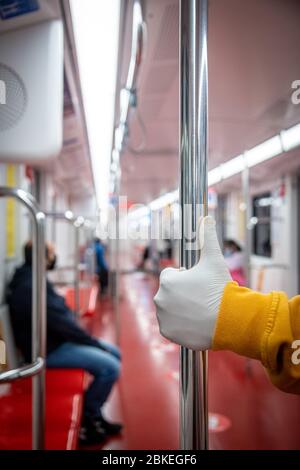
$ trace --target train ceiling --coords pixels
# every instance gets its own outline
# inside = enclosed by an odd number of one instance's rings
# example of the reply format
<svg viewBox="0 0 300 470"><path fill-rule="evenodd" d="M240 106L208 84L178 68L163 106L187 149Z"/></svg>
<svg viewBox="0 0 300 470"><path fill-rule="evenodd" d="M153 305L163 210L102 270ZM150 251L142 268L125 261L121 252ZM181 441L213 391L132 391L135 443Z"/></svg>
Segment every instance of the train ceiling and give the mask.
<svg viewBox="0 0 300 470"><path fill-rule="evenodd" d="M210 0L208 49L209 71L209 167L212 168L300 121L300 105L294 105L291 100L293 80L300 79L299 43L300 39L299 19L300 15L300 3L296 0L252 0L247 2L238 0ZM122 194L127 194L130 200L141 203L148 202L166 192L175 189L178 184L178 127L179 105L178 48L179 0L145 0L144 8L147 25L147 45L138 83L138 107L131 119L129 143L122 161ZM129 7L127 14L121 79L124 85L128 65L131 36L131 16ZM271 176L264 164L261 172L254 172L254 180ZM284 158L286 167L300 155L296 152ZM279 167L270 162L270 167Z"/></svg>

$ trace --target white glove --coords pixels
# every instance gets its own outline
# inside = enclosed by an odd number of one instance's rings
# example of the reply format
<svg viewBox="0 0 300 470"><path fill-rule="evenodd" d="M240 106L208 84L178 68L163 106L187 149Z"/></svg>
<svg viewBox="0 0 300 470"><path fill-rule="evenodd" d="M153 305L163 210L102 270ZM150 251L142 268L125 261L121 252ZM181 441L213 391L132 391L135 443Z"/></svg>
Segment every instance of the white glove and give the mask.
<svg viewBox="0 0 300 470"><path fill-rule="evenodd" d="M157 316L161 334L172 341L190 349L199 350L209 349L211 345L217 316L225 285L232 280L219 246L215 226L215 222L210 216L200 219L199 228L199 235L201 251L200 261L190 270L168 268L162 271L160 278L160 287L154 299L157 310Z"/></svg>

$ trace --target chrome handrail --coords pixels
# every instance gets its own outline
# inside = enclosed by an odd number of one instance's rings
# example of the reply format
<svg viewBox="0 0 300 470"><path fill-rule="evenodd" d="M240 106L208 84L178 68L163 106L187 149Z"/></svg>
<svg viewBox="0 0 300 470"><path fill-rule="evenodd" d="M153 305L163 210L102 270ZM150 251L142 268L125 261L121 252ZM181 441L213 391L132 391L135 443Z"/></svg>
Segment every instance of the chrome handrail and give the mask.
<svg viewBox="0 0 300 470"><path fill-rule="evenodd" d="M85 221L83 217L79 217L74 221L73 225L75 229L75 240L74 253L75 251L74 260L74 271L75 275L74 282L75 309L75 312L79 317L80 313L80 269L79 271L80 257L79 248L80 242L79 235L79 231L84 225Z"/></svg>
<svg viewBox="0 0 300 470"><path fill-rule="evenodd" d="M8 187L0 187L0 198L8 197L16 199L24 205L28 210L32 218L33 224L33 252L32 275L32 363L26 366L0 373L0 383L9 382L26 377L33 377L32 408L32 446L33 450L43 450L45 447L45 377L46 339L46 289L45 266L45 217L44 213L40 211L36 201L32 195L20 189Z"/></svg>
<svg viewBox="0 0 300 470"><path fill-rule="evenodd" d="M180 0L180 147L180 202L182 211L181 226L180 262L182 267L191 268L199 260L199 253L197 249L189 249L189 241L192 235L196 233L199 216L206 216L208 211L207 198L207 115L208 110L207 95L208 91L207 86L207 42L208 0ZM180 357L180 445L182 450L206 450L209 446L208 440L207 367L207 352L203 351L199 352L187 349L182 347Z"/></svg>
<svg viewBox="0 0 300 470"><path fill-rule="evenodd" d="M142 8L140 0L134 0L133 9L132 41L131 50L131 54L127 78L125 88L121 91L124 97L126 92L126 101L121 99L121 104L123 101L123 108L121 105L120 114L120 124L128 125L128 116L131 103L132 94L135 90L139 67L140 67L142 59L144 43L145 25L143 18Z"/></svg>
<svg viewBox="0 0 300 470"><path fill-rule="evenodd" d="M0 384L2 383L6 383L25 378L35 376L33 375L39 374L44 367L45 363L44 359L43 359L39 357L35 362L29 365L26 365L18 368L3 372L0 375Z"/></svg>

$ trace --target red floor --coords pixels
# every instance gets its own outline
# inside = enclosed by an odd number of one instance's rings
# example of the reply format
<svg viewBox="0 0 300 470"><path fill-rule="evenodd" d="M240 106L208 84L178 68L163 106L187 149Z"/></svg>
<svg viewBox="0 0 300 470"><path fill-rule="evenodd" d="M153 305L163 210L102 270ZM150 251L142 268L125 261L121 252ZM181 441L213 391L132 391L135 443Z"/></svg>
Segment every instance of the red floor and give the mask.
<svg viewBox="0 0 300 470"><path fill-rule="evenodd" d="M157 287L157 280L148 274L136 273L122 276L122 299L120 308L121 326L120 344L123 356L123 370L121 379L107 405L106 413L111 418L122 421L125 426L122 436L108 440L102 448L107 449L178 449L178 348L161 337L159 333L152 299ZM282 393L274 388L269 382L261 365L255 361L251 361L226 352L210 353L209 370L210 448L215 449L300 449L300 438L298 432L298 424L300 420L300 397ZM114 317L111 302L107 300L99 304L100 315L98 323L93 325L94 333L111 340L115 337L113 325Z"/></svg>
<svg viewBox="0 0 300 470"><path fill-rule="evenodd" d="M156 282L153 277L138 273L123 276L122 289L122 298L120 308L121 326L120 345L122 350L123 362L122 377L107 406L106 413L112 418L122 421L125 426L121 438L110 439L103 448L108 449L178 449L178 350L177 346L170 344L159 335L152 299L156 286ZM96 328L105 339L112 339L116 336L112 326L113 314L110 301L104 301L101 306L101 321Z"/></svg>

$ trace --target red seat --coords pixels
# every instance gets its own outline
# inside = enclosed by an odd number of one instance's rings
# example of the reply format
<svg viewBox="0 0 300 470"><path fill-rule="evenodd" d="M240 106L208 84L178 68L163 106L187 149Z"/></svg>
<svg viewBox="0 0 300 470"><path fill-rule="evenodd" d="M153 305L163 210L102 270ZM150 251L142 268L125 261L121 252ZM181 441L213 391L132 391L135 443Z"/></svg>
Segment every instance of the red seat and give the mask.
<svg viewBox="0 0 300 470"><path fill-rule="evenodd" d="M83 316L93 316L96 311L96 307L99 288L97 284L95 284L91 287L84 287L80 288L79 293L79 301L80 311ZM75 300L74 289L75 288L71 287L66 290L65 299L66 303L71 310L75 310Z"/></svg>
<svg viewBox="0 0 300 470"><path fill-rule="evenodd" d="M53 369L46 372L46 449L63 449L67 450L76 449L81 420L83 397L85 386L85 374L82 370L62 369ZM31 379L25 379L5 386L3 394L0 397L0 450L22 450L31 449Z"/></svg>
<svg viewBox="0 0 300 470"><path fill-rule="evenodd" d="M84 315L89 316L94 316L96 312L97 301L99 290L99 288L97 284L94 284L91 289L90 292L88 307Z"/></svg>

